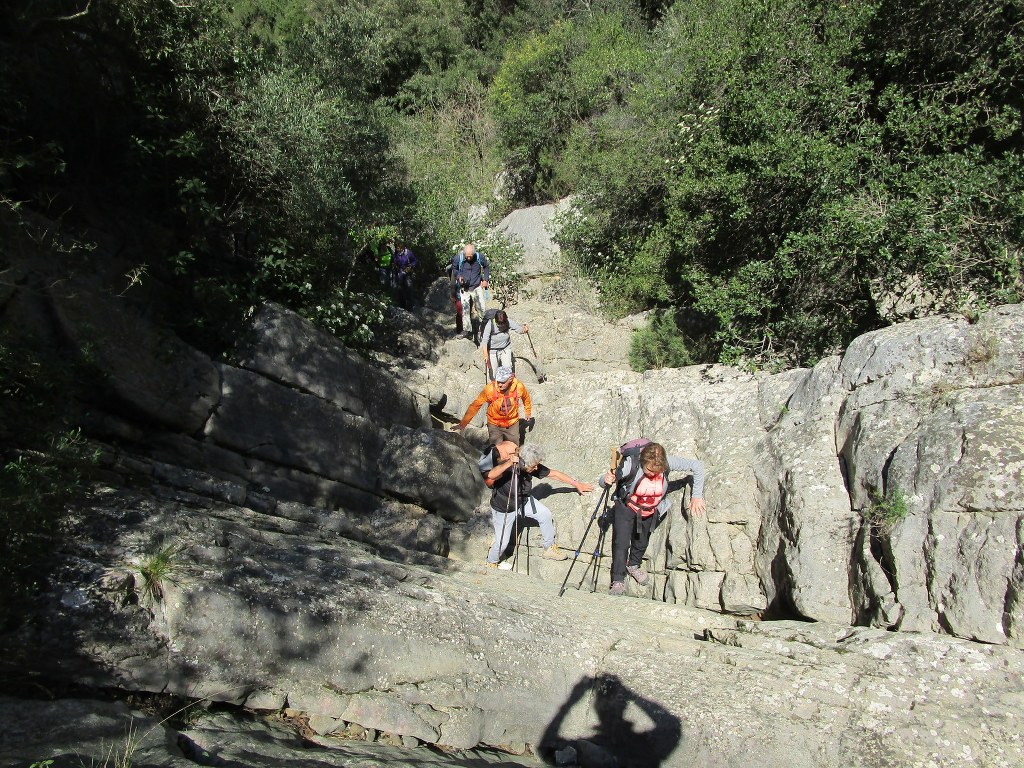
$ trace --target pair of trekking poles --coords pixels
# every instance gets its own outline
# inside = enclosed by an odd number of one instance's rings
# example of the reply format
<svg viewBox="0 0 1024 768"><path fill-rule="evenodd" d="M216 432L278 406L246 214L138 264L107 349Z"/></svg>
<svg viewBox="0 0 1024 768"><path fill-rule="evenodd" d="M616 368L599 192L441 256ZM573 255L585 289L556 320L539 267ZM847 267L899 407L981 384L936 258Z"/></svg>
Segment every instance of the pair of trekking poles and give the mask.
<svg viewBox="0 0 1024 768"><path fill-rule="evenodd" d="M514 527L515 546L512 564L512 570L518 572L518 558L520 543L520 531L519 520L521 512L525 517L525 504L522 511L519 507L519 487L520 467L518 457L513 465L512 491L509 495L503 520L499 543L504 542L509 506L513 509L515 514ZM530 539L528 527L524 525L527 529L526 542L527 553L526 558L526 575L530 574ZM499 558L507 547L506 544L499 553Z"/></svg>
<svg viewBox="0 0 1024 768"><path fill-rule="evenodd" d="M594 523L598 521L599 531L598 539L589 563L576 587L578 591L586 580L589 571L593 568L592 593L596 591L599 574L599 561L602 556L604 542L607 531L611 526L611 522L608 518L608 503L613 485L609 484L604 488L587 525L559 591L558 598L563 595L573 568L581 553L588 535ZM619 456L617 449L611 449L611 466L613 471L618 466Z"/></svg>
<svg viewBox="0 0 1024 768"><path fill-rule="evenodd" d="M612 524L609 513L608 503L613 485L608 485L604 489L594 509L591 517L580 541L558 593L558 598L563 595L574 566L580 555L588 535L594 523L598 521L599 535L589 563L576 587L577 591L581 589L589 573L593 568L591 593L596 592L605 537ZM649 574L652 582L652 600L657 600L657 574L652 567ZM668 545L666 532L664 574L667 585L668 572ZM619 459L618 451L612 450L612 468L617 467ZM656 559L652 557L651 562L653 566Z"/></svg>

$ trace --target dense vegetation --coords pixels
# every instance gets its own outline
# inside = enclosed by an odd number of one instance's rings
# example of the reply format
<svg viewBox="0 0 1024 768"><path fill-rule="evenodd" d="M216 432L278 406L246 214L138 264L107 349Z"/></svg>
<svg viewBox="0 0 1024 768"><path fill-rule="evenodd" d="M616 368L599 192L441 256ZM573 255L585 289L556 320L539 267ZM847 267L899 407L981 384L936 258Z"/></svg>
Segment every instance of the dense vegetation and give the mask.
<svg viewBox="0 0 1024 768"><path fill-rule="evenodd" d="M672 334L665 317L690 341L674 355L655 351L652 360L717 359L772 365L813 362L862 331L917 312L966 311L1020 297L1024 205L1021 116L1021 16L1018 4L1001 0L855 0L841 5L800 0L695 0L677 3L451 0L257 0L178 3L165 0L18 2L0 13L5 65L0 80L0 193L75 224L85 195L157 223L168 232L144 273L172 286L174 317L204 322L212 334L255 302L273 298L294 307L353 342L367 341L383 303L358 255L378 238L399 235L439 261L468 233L466 210L487 202L493 215L514 205L574 194L578 202L561 235L568 255L599 279L610 313L663 308L649 340Z"/></svg>
<svg viewBox="0 0 1024 768"><path fill-rule="evenodd" d="M404 237L425 260L424 281L437 275L453 244L475 235L466 216L471 205L487 204L491 219L515 205L576 196L560 235L567 257L598 281L610 314L654 309L649 326L634 338L633 364L639 368L719 360L762 366L806 364L838 349L858 333L900 318L940 311L976 312L987 305L1021 299L1024 231L1023 51L1021 7L1011 0L852 0L840 4L808 0L587 0L209 0L193 3L164 0L11 0L0 11L0 241L26 222L48 221L53 242L90 241L101 231L110 274L124 274L122 292L208 351L224 349L247 310L265 300L282 301L354 344L368 344L388 302L364 253L382 239ZM25 488L35 483L54 509L73 484L58 480L60 462L31 464L30 456L73 454L74 418L51 404L67 399L59 362L25 352L31 342L5 328L2 335L3 495L29 509ZM7 251L0 253L0 311L14 281ZM20 430L29 400L52 417Z"/></svg>

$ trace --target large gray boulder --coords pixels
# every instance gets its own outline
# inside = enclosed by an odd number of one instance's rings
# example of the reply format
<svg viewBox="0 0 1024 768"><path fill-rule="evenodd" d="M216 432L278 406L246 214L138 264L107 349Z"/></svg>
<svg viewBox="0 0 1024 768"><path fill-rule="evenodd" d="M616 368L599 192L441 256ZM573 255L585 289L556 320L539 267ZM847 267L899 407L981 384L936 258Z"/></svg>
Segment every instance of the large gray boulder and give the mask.
<svg viewBox="0 0 1024 768"><path fill-rule="evenodd" d="M553 238L557 230L555 216L571 207L571 200L566 199L554 204L546 204L515 210L509 214L496 225L495 229L523 246L525 257L519 270L525 275L532 276L557 273L560 268L560 248Z"/></svg>
<svg viewBox="0 0 1024 768"><path fill-rule="evenodd" d="M82 363L91 367L102 380L102 386L112 394L115 408L137 419L153 422L169 430L191 434L201 431L220 399L220 372L208 357L185 343L173 334L144 321L124 300L77 281L57 283L50 293L50 302L59 327L77 353Z"/></svg>
<svg viewBox="0 0 1024 768"><path fill-rule="evenodd" d="M858 518L851 508L835 448L834 415L845 394L839 386L838 358L826 358L802 378L788 400L786 413L765 433L756 469L764 516L757 546L757 567L770 606L785 612L793 609L800 616L843 623L852 622L853 611L849 596L850 556Z"/></svg>
<svg viewBox="0 0 1024 768"><path fill-rule="evenodd" d="M403 384L347 349L332 336L316 328L302 317L275 304L265 304L255 314L249 332L236 351L240 359L239 366L291 388L311 393L354 415L372 420L380 425L397 424L412 427L430 427L426 401L417 397Z"/></svg>
<svg viewBox="0 0 1024 768"><path fill-rule="evenodd" d="M848 469L851 503L864 517L856 563L864 578L854 580L853 598L861 605L860 620L900 629L944 631L981 640L1019 645L1020 607L1014 597L1020 592L1020 540L1016 533L1024 512L1024 456L1020 448L1024 425L1021 412L1024 308L1013 306L994 309L972 326L960 318L933 318L907 323L863 336L850 345L841 367L846 387L851 390L837 421L837 441ZM880 520L879 511L899 507L899 518Z"/></svg>

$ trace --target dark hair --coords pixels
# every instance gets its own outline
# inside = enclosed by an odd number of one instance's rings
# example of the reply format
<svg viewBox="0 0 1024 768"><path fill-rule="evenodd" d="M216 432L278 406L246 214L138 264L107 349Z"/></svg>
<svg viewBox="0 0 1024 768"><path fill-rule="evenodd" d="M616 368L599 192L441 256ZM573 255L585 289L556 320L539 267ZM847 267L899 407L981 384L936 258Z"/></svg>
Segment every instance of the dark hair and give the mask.
<svg viewBox="0 0 1024 768"><path fill-rule="evenodd" d="M504 310L500 310L495 313L494 318L495 323L503 332L508 330L509 326L509 322L507 314Z"/></svg>

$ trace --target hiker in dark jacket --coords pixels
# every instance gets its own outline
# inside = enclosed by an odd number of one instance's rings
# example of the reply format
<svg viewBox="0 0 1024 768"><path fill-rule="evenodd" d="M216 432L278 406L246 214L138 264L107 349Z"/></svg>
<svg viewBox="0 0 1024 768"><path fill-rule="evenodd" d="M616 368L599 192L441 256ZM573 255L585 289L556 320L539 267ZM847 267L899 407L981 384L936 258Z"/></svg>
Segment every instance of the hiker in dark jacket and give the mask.
<svg viewBox="0 0 1024 768"><path fill-rule="evenodd" d="M417 260L412 250L402 241L396 241L396 251L391 261L391 266L393 278L392 283L396 289L399 306L405 309L411 309L413 304L413 272L417 264Z"/></svg>
<svg viewBox="0 0 1024 768"><path fill-rule="evenodd" d="M670 504L668 498L668 476L671 471L693 475L693 485L689 509L692 514L704 514L706 510L704 499L704 466L700 461L667 455L663 446L652 442L644 446L637 459L627 455L617 469L607 471L598 481L602 488L615 484L619 484L612 512L612 561L610 594L620 595L625 593L625 578L628 573L640 586L646 584L649 577L640 567L652 531L668 511Z"/></svg>
<svg viewBox="0 0 1024 768"><path fill-rule="evenodd" d="M588 483L580 483L561 471L548 468L543 464L544 452L539 445L529 445L520 449L514 442L503 441L485 451L477 463L486 486L492 489L490 504L495 537L486 561L487 567L496 568L501 554L505 551L515 528L518 512L538 522L544 548L540 557L553 560L564 560L568 557L556 546L552 512L532 495L532 479L549 478L570 485L580 494L593 490L594 486Z"/></svg>
<svg viewBox="0 0 1024 768"><path fill-rule="evenodd" d="M515 371L515 360L512 348L511 330L520 334L529 333L529 327L526 323L522 325L510 319L504 310L498 310L490 320L485 320L481 333L480 349L490 378L494 379L494 372L501 367L508 367Z"/></svg>
<svg viewBox="0 0 1024 768"><path fill-rule="evenodd" d="M485 256L479 253L472 243L467 243L461 252L453 257L451 272L453 287L458 291L459 299L456 305L456 333L461 334L464 328L463 317L469 317L473 338L476 339L478 330L474 318L478 321L486 310L487 299L486 295L489 287L489 263Z"/></svg>

